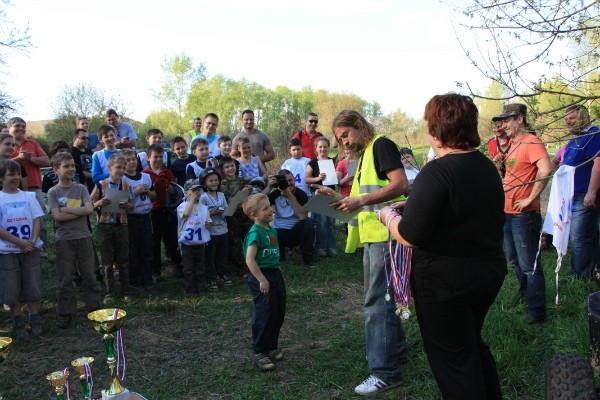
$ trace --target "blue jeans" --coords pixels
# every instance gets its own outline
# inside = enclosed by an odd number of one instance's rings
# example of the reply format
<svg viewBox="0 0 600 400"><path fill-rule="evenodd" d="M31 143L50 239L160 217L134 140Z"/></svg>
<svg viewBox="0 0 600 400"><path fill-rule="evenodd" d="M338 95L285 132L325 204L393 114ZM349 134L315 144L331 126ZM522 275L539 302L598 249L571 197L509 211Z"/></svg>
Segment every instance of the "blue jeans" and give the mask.
<svg viewBox="0 0 600 400"><path fill-rule="evenodd" d="M570 274L585 279L590 279L594 268L598 260L598 256L600 252L599 235L598 227L600 218L600 209L597 205L595 208L586 208L582 205L586 193L577 194L573 197L572 220L570 228L571 254L571 267Z"/></svg>
<svg viewBox="0 0 600 400"><path fill-rule="evenodd" d="M320 214L315 213L313 216L316 226L316 237L315 250L336 250L335 231L335 219L330 217L326 217Z"/></svg>
<svg viewBox="0 0 600 400"><path fill-rule="evenodd" d="M402 373L397 359L406 354L407 350L406 338L400 321L395 312L395 302L392 288L389 292L391 297L390 301L385 301L386 287L386 274L384 268L390 273L390 255L388 250L387 243L366 243L364 246L363 265L364 270L365 318L366 353L369 367L373 375L385 381L394 381L402 379Z"/></svg>
<svg viewBox="0 0 600 400"><path fill-rule="evenodd" d="M504 229L504 248L507 259L514 268L519 287L519 294L527 300L528 314L538 319L544 320L546 316L546 298L545 294L546 288L541 259L538 254L537 267L534 273L534 265L538 251L542 222L540 213L536 211L517 214L506 214Z"/></svg>

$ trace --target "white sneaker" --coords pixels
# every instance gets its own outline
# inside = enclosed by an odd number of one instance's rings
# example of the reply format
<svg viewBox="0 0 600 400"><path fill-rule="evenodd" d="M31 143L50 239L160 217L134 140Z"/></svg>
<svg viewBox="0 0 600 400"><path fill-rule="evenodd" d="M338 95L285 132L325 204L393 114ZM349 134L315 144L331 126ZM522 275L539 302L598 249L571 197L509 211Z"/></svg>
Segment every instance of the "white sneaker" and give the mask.
<svg viewBox="0 0 600 400"><path fill-rule="evenodd" d="M359 385L355 389L356 393L363 396L367 396L375 394L381 392L399 385L403 382L400 380L393 382L387 382L382 380L378 378L373 375L371 375Z"/></svg>

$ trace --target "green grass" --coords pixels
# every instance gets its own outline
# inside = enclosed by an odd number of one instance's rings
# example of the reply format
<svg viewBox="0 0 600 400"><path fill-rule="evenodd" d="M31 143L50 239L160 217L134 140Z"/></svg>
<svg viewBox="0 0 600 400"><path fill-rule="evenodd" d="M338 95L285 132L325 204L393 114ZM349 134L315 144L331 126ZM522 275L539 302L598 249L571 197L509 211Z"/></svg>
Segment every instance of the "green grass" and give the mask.
<svg viewBox="0 0 600 400"><path fill-rule="evenodd" d="M185 297L182 280L168 277L155 291L137 294L130 305L117 304L127 311L124 333L129 365L124 386L151 399L355 399L353 388L370 374L365 359L362 306L362 266L359 256L343 254L335 258L323 259L315 270L303 267L299 256L295 253L283 267L288 289L287 313L280 342L287 358L271 373L259 373L251 363L251 331L250 322L253 306L249 290L241 278L236 279L234 286L200 298ZM517 287L511 271L485 323L484 336L496 359L505 399L540 399L544 392L544 366L547 359L557 351L569 351L590 358L587 313L587 295L598 289L593 283L567 280L566 275L569 262L565 260L560 282L561 304L554 306L555 287L554 280L555 251L546 251L544 255L549 313L548 322L542 325L530 326L523 319L525 305L512 303ZM68 366L71 360L84 355L95 357L96 389L104 387L108 373L101 336L89 326L80 303L78 321L74 328L65 331L55 327L55 272L53 262L44 264L45 299L41 307L46 333L41 339L16 342L8 358L0 367L0 392L9 400L53 398L53 390L45 378L46 374ZM384 399L436 399L440 396L423 351L418 325L414 317L404 324L412 356L404 366L405 384L378 397ZM10 332L11 322L8 312L0 313L0 336ZM81 398L81 390L74 376L71 380L74 398Z"/></svg>

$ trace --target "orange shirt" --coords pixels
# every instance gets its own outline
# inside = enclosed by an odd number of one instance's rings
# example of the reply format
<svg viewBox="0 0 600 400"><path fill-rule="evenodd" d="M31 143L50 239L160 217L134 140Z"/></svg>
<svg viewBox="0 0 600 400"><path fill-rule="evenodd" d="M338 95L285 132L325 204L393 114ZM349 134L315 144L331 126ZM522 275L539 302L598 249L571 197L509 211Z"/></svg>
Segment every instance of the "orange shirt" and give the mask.
<svg viewBox="0 0 600 400"><path fill-rule="evenodd" d="M38 166L27 160L22 161L19 161L20 165L24 168L27 174L27 183L29 188L42 188L42 181L40 169ZM32 157L40 157L46 155L45 151L42 148L39 143L32 139L25 138L21 146L16 144L15 150L13 158L17 157L21 149L30 151L32 153Z"/></svg>
<svg viewBox="0 0 600 400"><path fill-rule="evenodd" d="M504 211L508 214L515 214L529 211L540 210L540 205L539 196L527 207L520 212L515 210L514 201L528 198L533 188L534 183L524 185L515 187L517 185L535 180L538 169L536 165L537 161L548 156L545 146L539 138L532 134L526 134L517 141L512 141L511 147L508 155L506 159L506 174L503 181L505 193L505 204Z"/></svg>

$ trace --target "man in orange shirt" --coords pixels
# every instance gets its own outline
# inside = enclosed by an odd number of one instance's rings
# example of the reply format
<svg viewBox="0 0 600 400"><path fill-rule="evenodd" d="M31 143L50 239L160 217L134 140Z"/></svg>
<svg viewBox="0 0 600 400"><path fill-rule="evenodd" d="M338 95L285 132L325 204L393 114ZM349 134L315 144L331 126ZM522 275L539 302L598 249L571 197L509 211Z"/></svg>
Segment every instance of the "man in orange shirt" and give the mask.
<svg viewBox="0 0 600 400"><path fill-rule="evenodd" d="M16 145L12 158L16 161L25 169L27 176L28 191L35 193L42 210L46 211L44 195L41 190L42 186L42 181L40 168L51 166L49 157L37 141L30 138L26 138L26 123L21 117L14 117L9 120L7 124L10 134L14 137ZM47 234L42 219L42 229L40 233L40 239L47 245ZM45 252L43 250L40 255L45 256Z"/></svg>
<svg viewBox="0 0 600 400"><path fill-rule="evenodd" d="M527 128L526 119L527 107L522 104L509 104L504 106L502 113L494 118L494 121L502 121L502 128L511 139L510 150L505 158L506 172L503 182L505 193L505 207L506 219L504 227L504 245L507 258L514 268L519 285L519 295L527 301L526 321L531 324L545 322L546 314L545 283L540 256L536 258L542 225L540 209L540 194L545 187L552 170L550 158L542 141Z"/></svg>

